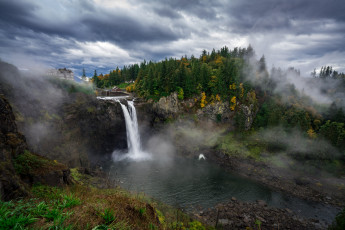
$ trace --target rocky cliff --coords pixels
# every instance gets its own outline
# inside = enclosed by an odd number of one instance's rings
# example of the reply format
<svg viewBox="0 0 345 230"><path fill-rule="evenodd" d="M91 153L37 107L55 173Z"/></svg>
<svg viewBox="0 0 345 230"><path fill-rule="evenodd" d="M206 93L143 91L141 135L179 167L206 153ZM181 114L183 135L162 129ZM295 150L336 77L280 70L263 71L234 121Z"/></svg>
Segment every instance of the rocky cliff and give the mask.
<svg viewBox="0 0 345 230"><path fill-rule="evenodd" d="M56 186L71 182L69 175L69 169L64 165L35 154L30 153L25 137L20 133L18 132L14 114L8 101L0 94L0 175L0 192L1 200L8 200L28 195L29 191L28 187L34 183L48 184Z"/></svg>
<svg viewBox="0 0 345 230"><path fill-rule="evenodd" d="M18 197L25 196L28 194L27 189L27 185L21 181L14 168L12 160L17 156L24 153L24 150L27 149L27 145L24 136L18 133L12 109L8 102L4 97L0 95L0 161L0 190L1 200L9 200Z"/></svg>
<svg viewBox="0 0 345 230"><path fill-rule="evenodd" d="M165 121L170 120L178 118L181 114L195 114L197 119L201 121L206 120L219 123L226 123L234 126L236 122L242 124L236 124L245 130L249 130L251 127L257 112L257 108L252 104L248 103L244 104L237 103L235 110L233 112L230 108L229 102L225 102L217 101L207 104L202 109L200 106L200 98L190 99L179 101L177 97L177 93L176 92L167 97L161 97L159 101L152 104L153 122Z"/></svg>

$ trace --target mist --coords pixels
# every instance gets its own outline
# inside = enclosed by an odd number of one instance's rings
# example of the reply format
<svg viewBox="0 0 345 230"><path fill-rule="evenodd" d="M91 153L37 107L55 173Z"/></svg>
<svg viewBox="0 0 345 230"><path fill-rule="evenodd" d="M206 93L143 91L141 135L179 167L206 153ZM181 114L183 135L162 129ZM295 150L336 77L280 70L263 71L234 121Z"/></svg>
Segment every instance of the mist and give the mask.
<svg viewBox="0 0 345 230"><path fill-rule="evenodd" d="M280 68L273 67L269 72L265 71L266 67L265 60L262 62L258 61L253 57L248 60L248 67L243 70L246 82L247 80L252 84L270 92L277 96L280 96L283 102L289 104L293 104L295 100L303 98L307 106L315 105L319 112L324 112L320 108L328 107L333 103L335 103L337 107L345 110L345 95L341 86L344 84L344 80L333 78L328 78L312 77L312 74L308 75L302 74L299 70L294 68L295 67Z"/></svg>
<svg viewBox="0 0 345 230"><path fill-rule="evenodd" d="M73 165L78 164L83 164L87 165L85 158L86 151L85 146L81 146L80 143L72 142L68 135L73 130L68 128L65 122L66 111L65 106L69 104L72 105L75 103L75 97L68 92L79 85L73 82L66 82L52 76L47 76L47 67L38 64L32 69L26 69L21 71L13 65L4 62L0 62L0 93L4 94L11 104L15 115L18 128L25 136L31 151L52 159L58 160L64 163ZM64 157L68 153L70 158ZM82 87L92 87L86 85ZM76 133L75 138L79 136Z"/></svg>

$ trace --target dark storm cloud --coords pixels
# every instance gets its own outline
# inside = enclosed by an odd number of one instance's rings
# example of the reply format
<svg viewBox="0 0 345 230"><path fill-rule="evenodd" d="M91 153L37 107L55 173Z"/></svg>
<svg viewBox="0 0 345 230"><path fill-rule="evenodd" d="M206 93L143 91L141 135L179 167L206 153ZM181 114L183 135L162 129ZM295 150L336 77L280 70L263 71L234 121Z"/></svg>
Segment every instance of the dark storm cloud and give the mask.
<svg viewBox="0 0 345 230"><path fill-rule="evenodd" d="M147 24L140 22L136 19L121 16L113 15L108 17L100 18L87 18L83 19L83 24L87 27L87 31L82 34L85 35L89 34L87 37L88 39L93 38L93 40L105 40L114 41L120 44L127 44L133 42L140 42L149 41L153 42L158 41L168 41L177 39L179 36L179 34L175 34L171 29L163 26L151 24ZM80 39L84 39L81 36Z"/></svg>
<svg viewBox="0 0 345 230"><path fill-rule="evenodd" d="M326 64L332 64L339 69L345 70L344 64L345 42L345 11L343 1L337 0L292 0L288 1L266 0L257 1L249 0L226 1L178 0L174 1L164 0L139 1L135 0L57 0L53 1L15 0L7 1L0 1L0 36L1 58L15 60L19 54L28 55L53 66L67 65L70 63L77 68L85 65L112 68L147 59L160 60L166 57L180 57L185 54L198 56L203 49L210 51L214 48L218 49L225 45L230 47L241 46L246 47L250 42L259 55L265 54L268 65L272 64L288 66L293 65L307 72Z"/></svg>
<svg viewBox="0 0 345 230"><path fill-rule="evenodd" d="M159 7L154 7L153 9L155 13L161 17L166 17L172 19L177 19L181 18L181 15L176 11L172 9L165 7L161 6Z"/></svg>
<svg viewBox="0 0 345 230"><path fill-rule="evenodd" d="M174 40L182 35L168 27L160 24L155 20L149 20L145 18L135 17L135 15L126 14L121 11L109 11L96 7L92 7L89 2L79 1L72 5L76 9L81 8L84 12L76 17L70 14L61 16L71 20L61 20L57 17L56 22L54 20L50 21L44 20L36 11L40 9L38 5L15 1L10 1L6 2L2 1L0 4L0 21L4 26L8 25L12 25L25 30L31 30L39 33L43 33L51 35L56 35L67 38L72 38L83 41L94 41L103 40L112 41L120 43L128 43L136 41L140 42L147 41L169 41Z"/></svg>
<svg viewBox="0 0 345 230"><path fill-rule="evenodd" d="M25 24L26 24L27 19L31 17L32 15L32 11L36 9L35 5L30 3L19 1L0 1L0 20L3 21L7 22L9 24L13 24L19 26Z"/></svg>
<svg viewBox="0 0 345 230"><path fill-rule="evenodd" d="M338 22L345 22L345 14L344 16L345 4L340 0L332 0L328 1L320 0L306 0L302 1L298 0L283 1L269 0L264 0L260 1L237 1L232 5L229 4L225 9L229 14L233 27L239 32L247 32L251 30L265 31L275 29L293 29L294 25L293 21L310 21L324 19L332 19ZM307 33L314 28L310 27L305 29L304 33Z"/></svg>

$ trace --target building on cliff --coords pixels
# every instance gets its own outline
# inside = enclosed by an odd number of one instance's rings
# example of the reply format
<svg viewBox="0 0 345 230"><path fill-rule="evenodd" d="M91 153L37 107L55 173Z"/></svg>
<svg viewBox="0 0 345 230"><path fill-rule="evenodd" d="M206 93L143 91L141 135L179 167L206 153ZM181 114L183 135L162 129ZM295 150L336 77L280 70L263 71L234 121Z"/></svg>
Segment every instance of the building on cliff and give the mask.
<svg viewBox="0 0 345 230"><path fill-rule="evenodd" d="M64 68L59 68L61 69L53 69L49 70L47 74L50 76L56 77L61 79L74 80L74 74L72 70Z"/></svg>

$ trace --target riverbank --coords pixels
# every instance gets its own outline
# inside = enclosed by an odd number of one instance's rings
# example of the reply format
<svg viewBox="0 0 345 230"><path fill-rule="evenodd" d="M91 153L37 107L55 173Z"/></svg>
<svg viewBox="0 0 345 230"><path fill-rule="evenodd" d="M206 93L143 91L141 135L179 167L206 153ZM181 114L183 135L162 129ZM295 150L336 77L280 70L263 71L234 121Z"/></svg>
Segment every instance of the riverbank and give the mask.
<svg viewBox="0 0 345 230"><path fill-rule="evenodd" d="M326 229L328 225L315 219L304 219L296 215L290 209L280 209L267 206L266 202L260 200L253 203L237 201L234 197L229 203L220 204L213 208L199 213L195 216L198 220L211 226L218 226L215 228L224 230L249 229L280 229L309 230Z"/></svg>

